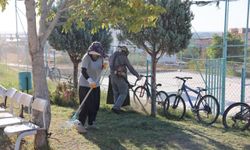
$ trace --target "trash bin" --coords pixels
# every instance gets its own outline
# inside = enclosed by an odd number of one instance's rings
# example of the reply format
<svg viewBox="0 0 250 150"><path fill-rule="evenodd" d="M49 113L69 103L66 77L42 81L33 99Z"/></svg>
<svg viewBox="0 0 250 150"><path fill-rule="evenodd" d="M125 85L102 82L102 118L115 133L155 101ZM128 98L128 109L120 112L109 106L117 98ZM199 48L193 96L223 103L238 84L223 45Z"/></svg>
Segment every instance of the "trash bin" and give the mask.
<svg viewBox="0 0 250 150"><path fill-rule="evenodd" d="M22 91L26 90L28 93L28 90L32 89L32 83L31 76L31 72L19 72L19 89Z"/></svg>

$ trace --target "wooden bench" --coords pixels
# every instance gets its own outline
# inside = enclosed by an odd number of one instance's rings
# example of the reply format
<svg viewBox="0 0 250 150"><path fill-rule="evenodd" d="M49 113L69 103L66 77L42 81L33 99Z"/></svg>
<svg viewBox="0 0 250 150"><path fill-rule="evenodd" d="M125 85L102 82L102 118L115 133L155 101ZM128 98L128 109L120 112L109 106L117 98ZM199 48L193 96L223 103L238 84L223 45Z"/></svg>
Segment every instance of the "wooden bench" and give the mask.
<svg viewBox="0 0 250 150"><path fill-rule="evenodd" d="M48 101L44 99L38 98L36 98L32 104L31 114L34 118L33 114L33 110L39 111L43 113L43 126L41 127L35 124L31 121L25 122L21 124L8 126L4 128L4 133L8 136L18 135L17 136L17 137L15 145L15 150L19 150L20 146L20 143L23 137L24 138L26 136L33 135L37 134L37 131L40 130L46 130L46 116L45 118L46 110L48 105Z"/></svg>

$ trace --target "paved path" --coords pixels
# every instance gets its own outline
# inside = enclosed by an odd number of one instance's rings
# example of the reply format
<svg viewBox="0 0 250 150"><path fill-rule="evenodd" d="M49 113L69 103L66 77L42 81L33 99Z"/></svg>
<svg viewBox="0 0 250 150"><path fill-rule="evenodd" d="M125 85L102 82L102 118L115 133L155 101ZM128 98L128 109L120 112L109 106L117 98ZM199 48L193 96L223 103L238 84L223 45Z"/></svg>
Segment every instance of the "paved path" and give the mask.
<svg viewBox="0 0 250 150"><path fill-rule="evenodd" d="M162 90L168 93L172 93L176 92L181 83L183 83L176 79L175 80L175 76L189 76L194 78L192 80L188 80L187 85L194 88L197 87L205 87L205 85L199 73L181 72L176 71L174 72L165 72L157 73L156 77L157 81L155 82L163 84L161 85L163 86L158 89ZM226 108L231 104L235 102L239 102L240 101L241 87L241 79L237 77L229 77L227 78L226 79L226 94L225 98L226 98L225 104L225 108ZM246 102L250 103L250 86L246 86ZM102 84L102 88L104 88L104 90L107 90L108 84L108 79L109 78L105 77ZM129 74L128 79L132 84L137 79L133 76ZM245 84L249 85L250 81L249 79L247 79ZM195 95L190 92L191 97L195 97Z"/></svg>

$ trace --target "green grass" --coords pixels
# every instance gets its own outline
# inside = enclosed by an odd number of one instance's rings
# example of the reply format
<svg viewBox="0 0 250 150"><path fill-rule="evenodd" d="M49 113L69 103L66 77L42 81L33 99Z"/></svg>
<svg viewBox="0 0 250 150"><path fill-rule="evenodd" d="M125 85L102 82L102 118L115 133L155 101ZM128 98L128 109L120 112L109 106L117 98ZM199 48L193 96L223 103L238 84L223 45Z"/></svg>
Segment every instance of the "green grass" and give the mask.
<svg viewBox="0 0 250 150"><path fill-rule="evenodd" d="M1 65L0 63L0 84L7 88L11 88L11 87L19 89L18 88L18 72L15 70L5 65Z"/></svg>
<svg viewBox="0 0 250 150"><path fill-rule="evenodd" d="M50 148L55 150L62 149L91 149L114 150L122 150L129 149L134 150L145 149L149 150L158 149L227 149L250 149L249 139L250 141L250 135L249 131L240 132L234 131L226 131L223 127L221 123L217 123L212 126L208 127L198 123L194 119L191 114L182 121L176 121L168 120L164 117L158 115L156 118L151 117L141 113L134 111L130 108L126 109L126 113L119 115L115 114L110 111L111 106L105 104L104 99L102 99L101 107L98 113L97 122L99 129L97 130L91 130L86 134L79 134L75 129L70 127L67 123L74 112L74 109L52 105L52 117L50 131L53 135L49 139ZM9 145L13 145L14 139L9 139L5 136L1 136L0 143L4 143L0 147L2 149ZM24 149L33 149L33 143L32 138L29 138L24 141L22 145Z"/></svg>
<svg viewBox="0 0 250 150"><path fill-rule="evenodd" d="M75 110L71 108L61 107L54 105L51 106L52 110L52 118L49 132L53 133L49 139L50 148L54 150L83 150L93 149L95 150L99 149L106 150L124 150L128 149L135 150L147 149L145 150L164 149L190 149L194 150L217 149L221 150L223 149L227 150L240 149L250 149L250 130L242 132L242 131L225 130L220 121L209 127L203 125L196 122L192 113L188 112L188 116L183 120L179 121L169 120L164 117L159 115L155 118L146 115L136 111L129 107L126 108L126 113L119 115L110 112L111 106L106 104L105 103L106 94L102 94L101 106L97 118L98 130L91 130L86 134L80 134L73 128L67 124ZM15 138L9 138L3 134L3 129L0 129L0 149L3 150L13 149ZM22 149L33 149L33 137L27 137L22 143ZM1 74L0 76L4 81L0 83L8 83L4 80L9 78L10 77L3 78ZM13 75L11 72L9 75Z"/></svg>
<svg viewBox="0 0 250 150"><path fill-rule="evenodd" d="M218 123L211 127L207 127L197 123L193 118L182 121L175 121L167 120L163 117L159 116L155 118L150 117L134 111L128 111L127 113L120 115L113 114L110 110L110 106L103 104L102 105L97 118L100 129L91 131L85 135L78 134L75 130L64 130L64 135L59 135L55 137L62 142L66 142L64 146L59 144L54 144L50 146L55 149L61 149L68 144L72 146L69 149L116 149L238 149L249 148L249 140L250 140L248 131L244 132L226 132L220 123ZM53 132L58 129L58 127L54 128L52 126L51 131ZM53 111L59 113L58 117L62 111ZM57 120L54 124L59 123ZM52 139L51 144L54 143ZM66 117L68 116L60 115Z"/></svg>

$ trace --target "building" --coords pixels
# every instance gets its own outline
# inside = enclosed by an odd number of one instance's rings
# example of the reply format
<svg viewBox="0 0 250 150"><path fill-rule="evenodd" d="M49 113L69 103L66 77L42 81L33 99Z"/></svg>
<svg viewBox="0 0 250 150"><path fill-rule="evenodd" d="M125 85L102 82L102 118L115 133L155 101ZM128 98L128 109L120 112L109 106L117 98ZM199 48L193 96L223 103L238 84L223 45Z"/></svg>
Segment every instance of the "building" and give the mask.
<svg viewBox="0 0 250 150"><path fill-rule="evenodd" d="M239 35L242 39L244 42L245 38L245 34L247 30L248 32L248 44L250 44L250 31L249 27L248 30L245 28L230 28L229 31L229 33L236 34L234 35Z"/></svg>

